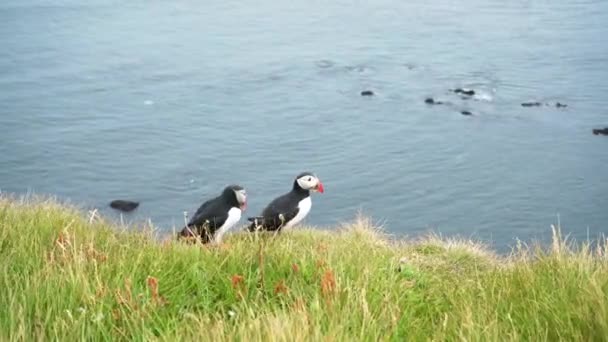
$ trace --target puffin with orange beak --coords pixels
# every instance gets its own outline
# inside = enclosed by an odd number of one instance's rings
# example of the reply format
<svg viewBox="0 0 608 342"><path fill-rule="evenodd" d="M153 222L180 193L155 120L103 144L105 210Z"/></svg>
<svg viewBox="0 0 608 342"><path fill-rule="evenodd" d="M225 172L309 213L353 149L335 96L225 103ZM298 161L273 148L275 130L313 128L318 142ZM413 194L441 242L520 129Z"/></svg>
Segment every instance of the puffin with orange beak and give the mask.
<svg viewBox="0 0 608 342"><path fill-rule="evenodd" d="M323 185L319 178L314 174L310 172L303 172L297 176L293 183L292 190L289 192L276 198L267 205L260 216L247 218L251 223L249 227L249 231L267 230L270 231L280 231L283 229L288 229L298 224L309 214L312 205L310 193L315 192L323 193L324 189Z"/></svg>

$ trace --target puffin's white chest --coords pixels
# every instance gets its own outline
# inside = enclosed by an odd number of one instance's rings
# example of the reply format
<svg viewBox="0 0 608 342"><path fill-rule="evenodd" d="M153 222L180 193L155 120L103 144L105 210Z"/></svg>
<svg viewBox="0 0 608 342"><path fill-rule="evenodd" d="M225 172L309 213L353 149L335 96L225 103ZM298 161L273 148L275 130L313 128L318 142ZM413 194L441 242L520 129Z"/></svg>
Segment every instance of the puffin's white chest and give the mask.
<svg viewBox="0 0 608 342"><path fill-rule="evenodd" d="M228 212L228 217L222 226L216 231L214 235L214 239L216 243L220 243L223 235L237 223L241 218L242 213L241 209L233 207Z"/></svg>
<svg viewBox="0 0 608 342"><path fill-rule="evenodd" d="M312 201L311 203L311 198L310 196L301 200L298 204L298 206L299 210L297 214L293 219L286 223L284 228L290 228L299 223L307 216L311 209Z"/></svg>

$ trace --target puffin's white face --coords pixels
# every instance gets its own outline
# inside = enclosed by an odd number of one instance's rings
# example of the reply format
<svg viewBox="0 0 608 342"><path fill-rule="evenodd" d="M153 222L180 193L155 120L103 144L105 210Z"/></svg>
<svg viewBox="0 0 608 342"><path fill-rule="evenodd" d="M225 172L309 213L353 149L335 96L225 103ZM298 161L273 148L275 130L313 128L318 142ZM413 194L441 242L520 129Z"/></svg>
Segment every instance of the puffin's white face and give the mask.
<svg viewBox="0 0 608 342"><path fill-rule="evenodd" d="M317 192L323 193L324 191L322 182L315 176L313 175L305 175L297 179L299 186L303 189L307 190L311 190Z"/></svg>
<svg viewBox="0 0 608 342"><path fill-rule="evenodd" d="M234 190L238 202L239 202L241 209L242 210L244 210L246 208L247 204L247 196L245 188L240 190Z"/></svg>

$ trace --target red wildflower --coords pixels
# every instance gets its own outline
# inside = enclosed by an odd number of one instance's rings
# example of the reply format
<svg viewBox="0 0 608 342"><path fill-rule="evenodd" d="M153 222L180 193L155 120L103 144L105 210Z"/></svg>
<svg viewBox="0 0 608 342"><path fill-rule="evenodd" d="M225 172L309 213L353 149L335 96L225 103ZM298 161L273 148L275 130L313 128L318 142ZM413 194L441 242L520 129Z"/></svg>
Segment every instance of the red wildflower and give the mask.
<svg viewBox="0 0 608 342"><path fill-rule="evenodd" d="M284 280L280 280L276 285L274 289L274 293L275 295L281 293L286 295L288 290L284 283Z"/></svg>
<svg viewBox="0 0 608 342"><path fill-rule="evenodd" d="M235 289L236 294L238 298L243 299L244 299L247 292L247 290L243 285L244 277L240 275L233 275L231 279L231 283L234 290Z"/></svg>
<svg viewBox="0 0 608 342"><path fill-rule="evenodd" d="M240 275L233 275L231 279L232 286L233 288L237 288L244 280L244 277Z"/></svg>
<svg viewBox="0 0 608 342"><path fill-rule="evenodd" d="M158 300L159 295L158 290L158 282L157 278L149 276L147 278L147 284L150 289L152 296L155 301Z"/></svg>
<svg viewBox="0 0 608 342"><path fill-rule="evenodd" d="M66 246L66 245L70 245L70 243L69 238L63 233L65 232L60 232L59 235L55 241L56 244L60 247L65 250Z"/></svg>
<svg viewBox="0 0 608 342"><path fill-rule="evenodd" d="M331 270L327 270L324 274L321 280L321 291L324 296L331 294L335 291L336 284L335 277L332 271Z"/></svg>

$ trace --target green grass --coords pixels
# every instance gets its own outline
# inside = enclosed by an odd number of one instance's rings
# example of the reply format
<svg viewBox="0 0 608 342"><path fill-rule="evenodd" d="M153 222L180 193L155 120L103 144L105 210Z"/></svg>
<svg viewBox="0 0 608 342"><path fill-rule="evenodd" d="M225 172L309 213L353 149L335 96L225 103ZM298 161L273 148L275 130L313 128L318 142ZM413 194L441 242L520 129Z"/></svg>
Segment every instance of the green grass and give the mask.
<svg viewBox="0 0 608 342"><path fill-rule="evenodd" d="M224 247L212 248L155 239L148 229L133 226L127 231L50 200L21 201L0 197L0 340L187 340L294 341L461 340L474 341L519 340L540 341L573 340L593 341L608 340L608 260L605 244L598 248L574 247L564 242L557 231L553 243L546 251L536 246L519 248L508 256L497 256L476 243L431 237L416 241L392 241L367 220L361 218L330 231L302 229L277 236L240 233L229 236Z"/></svg>

